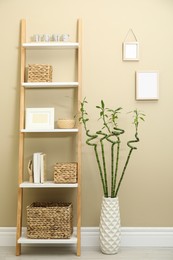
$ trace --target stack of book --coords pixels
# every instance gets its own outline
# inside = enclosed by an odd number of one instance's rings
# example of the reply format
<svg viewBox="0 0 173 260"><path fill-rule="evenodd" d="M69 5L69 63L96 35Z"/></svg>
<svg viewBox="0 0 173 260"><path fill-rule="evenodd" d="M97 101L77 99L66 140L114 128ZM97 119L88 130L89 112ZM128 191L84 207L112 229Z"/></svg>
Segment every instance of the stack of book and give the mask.
<svg viewBox="0 0 173 260"><path fill-rule="evenodd" d="M46 180L46 171L45 167L46 163L45 164L46 158L46 154L38 152L37 153L33 153L33 175L34 183L44 183Z"/></svg>

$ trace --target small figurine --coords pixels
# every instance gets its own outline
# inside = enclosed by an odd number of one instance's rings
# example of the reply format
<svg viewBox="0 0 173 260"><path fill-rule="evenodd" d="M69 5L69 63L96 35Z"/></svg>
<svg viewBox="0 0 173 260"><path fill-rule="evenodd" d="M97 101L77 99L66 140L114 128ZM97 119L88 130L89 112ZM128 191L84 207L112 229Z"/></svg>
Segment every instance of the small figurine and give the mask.
<svg viewBox="0 0 173 260"><path fill-rule="evenodd" d="M69 40L70 35L68 34L62 34L62 36L61 37L63 42L68 42Z"/></svg>
<svg viewBox="0 0 173 260"><path fill-rule="evenodd" d="M32 160L29 160L28 165L27 169L28 167L29 181L31 183L33 183L33 169Z"/></svg>

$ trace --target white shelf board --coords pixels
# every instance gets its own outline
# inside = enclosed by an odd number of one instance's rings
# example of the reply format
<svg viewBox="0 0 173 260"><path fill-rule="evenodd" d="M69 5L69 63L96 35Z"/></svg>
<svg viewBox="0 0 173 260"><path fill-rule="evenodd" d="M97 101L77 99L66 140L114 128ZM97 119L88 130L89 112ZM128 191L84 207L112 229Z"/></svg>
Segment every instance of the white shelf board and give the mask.
<svg viewBox="0 0 173 260"><path fill-rule="evenodd" d="M79 43L77 42L30 42L26 43L23 43L22 46L27 49L34 49L32 50L38 49L36 50L41 49L56 49L60 48L64 49L68 49L70 48L75 49L79 47Z"/></svg>
<svg viewBox="0 0 173 260"><path fill-rule="evenodd" d="M21 244L76 244L77 242L77 237L74 235L72 235L71 238L67 239L30 239L25 236L21 236L18 240L18 243Z"/></svg>
<svg viewBox="0 0 173 260"><path fill-rule="evenodd" d="M73 128L69 129L54 129L50 130L44 129L21 129L21 132L28 133L75 133L79 131L77 128Z"/></svg>
<svg viewBox="0 0 173 260"><path fill-rule="evenodd" d="M80 84L77 82L23 82L22 85L23 86L26 88L56 88L60 87L58 88L67 87L76 87Z"/></svg>
<svg viewBox="0 0 173 260"><path fill-rule="evenodd" d="M20 184L20 187L23 188L74 188L78 187L78 183L70 184L72 183L59 184L55 183L52 181L48 181L43 183L37 183L39 184L34 183L24 182Z"/></svg>

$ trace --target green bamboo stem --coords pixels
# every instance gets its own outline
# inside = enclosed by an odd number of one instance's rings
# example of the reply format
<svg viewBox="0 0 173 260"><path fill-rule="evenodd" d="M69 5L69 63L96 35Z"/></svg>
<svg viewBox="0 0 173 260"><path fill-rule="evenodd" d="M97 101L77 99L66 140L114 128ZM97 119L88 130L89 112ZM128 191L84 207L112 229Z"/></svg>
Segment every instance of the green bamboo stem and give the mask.
<svg viewBox="0 0 173 260"><path fill-rule="evenodd" d="M90 138L86 140L86 143L91 146L94 146L94 150L97 163L99 170L99 172L101 180L103 192L106 197L107 192L105 186L106 186L104 181L102 167L101 169L101 165L98 154L97 145L96 143L92 143L90 142L98 137L98 135L96 134L94 135L93 133L92 135L88 132L90 132L87 128L87 124L88 118L86 118L87 114L84 108L84 104L86 103L86 101L82 103L81 104L81 111L82 115L80 119L81 122L83 123L86 135L87 136Z"/></svg>
<svg viewBox="0 0 173 260"><path fill-rule="evenodd" d="M131 145L133 143L139 142L138 134L136 131L135 136L135 138L137 139L129 141L128 140L127 145L130 147L128 148L136 149L138 148Z"/></svg>
<svg viewBox="0 0 173 260"><path fill-rule="evenodd" d="M106 162L105 158L104 145L104 141L107 137L107 134L106 134L101 131L97 131L99 132L96 132L97 134L105 136L100 139L101 149L101 154L103 166L104 177L105 189L106 193L106 197L108 197L108 192L109 194L108 190L108 186L107 175Z"/></svg>
<svg viewBox="0 0 173 260"><path fill-rule="evenodd" d="M113 175L114 171L114 148L115 144L114 142L111 146L111 197L113 197L114 183L114 173Z"/></svg>
<svg viewBox="0 0 173 260"><path fill-rule="evenodd" d="M115 146L117 143L117 141L113 141L109 138L112 136L116 136L113 134L109 135L106 139L108 141L112 143L111 148L111 197L113 197L113 193L114 181L114 167L115 169L114 163L115 165L114 160L114 154Z"/></svg>
<svg viewBox="0 0 173 260"><path fill-rule="evenodd" d="M99 158L97 149L97 145L95 146L94 147L94 148L96 159L98 166L101 180L102 184L102 186L105 198L107 195L107 190L105 182L103 176L103 174L100 161Z"/></svg>
<svg viewBox="0 0 173 260"><path fill-rule="evenodd" d="M103 173L99 157L97 148L97 144L95 143L89 143L93 140L99 136L97 135L93 135L89 134L89 130L87 130L86 133L87 136L90 137L90 138L86 140L86 143L91 146L94 146L94 150L96 158L97 163L99 170L101 180L102 184L103 191L105 196L107 195L107 190L106 186L107 186L104 179L103 174Z"/></svg>
<svg viewBox="0 0 173 260"><path fill-rule="evenodd" d="M116 161L115 174L114 173L113 187L112 195L114 198L114 196L116 185L118 172L119 160L120 146L120 141L119 137L117 137L119 141L117 144L117 150Z"/></svg>
<svg viewBox="0 0 173 260"><path fill-rule="evenodd" d="M106 137L102 138L100 141L101 145L101 151L102 157L103 167L104 177L105 183L104 181L105 185L106 197L108 197L108 187L107 176L106 163L105 158L104 145L103 141L105 138Z"/></svg>
<svg viewBox="0 0 173 260"><path fill-rule="evenodd" d="M139 142L139 140L137 132L135 134L135 138L137 139L129 141L128 141L127 145L129 146L130 150L125 164L123 170L118 184L117 187L115 194L115 197L117 197L118 192L120 188L122 182L126 169L129 162L129 160L131 156L133 150L137 149L137 147L130 145L133 143Z"/></svg>
<svg viewBox="0 0 173 260"><path fill-rule="evenodd" d="M122 129L114 127L114 131L112 133L107 139L108 141L112 143L111 150L111 197L114 197L116 184L117 177L118 171L119 160L120 146L120 140L119 135L123 134L125 131ZM114 148L115 144L117 144L117 148L116 161L116 165L114 168ZM113 141L109 138L112 136L116 136L117 140L118 141ZM115 173L113 172L115 171ZM114 169L115 167L115 170Z"/></svg>
<svg viewBox="0 0 173 260"><path fill-rule="evenodd" d="M126 170L127 166L129 162L129 160L131 156L131 154L133 150L133 148L131 148L128 155L125 165L123 169L122 174L120 178L119 182L117 186L116 193L115 191L114 197L117 197L118 192L122 181Z"/></svg>

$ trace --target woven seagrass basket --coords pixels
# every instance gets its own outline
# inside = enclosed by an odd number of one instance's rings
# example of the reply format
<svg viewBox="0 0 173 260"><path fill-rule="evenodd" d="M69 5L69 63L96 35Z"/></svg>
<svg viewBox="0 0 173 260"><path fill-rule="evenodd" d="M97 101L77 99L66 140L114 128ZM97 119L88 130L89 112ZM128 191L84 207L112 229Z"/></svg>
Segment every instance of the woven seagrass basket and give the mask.
<svg viewBox="0 0 173 260"><path fill-rule="evenodd" d="M29 64L28 67L28 82L52 82L52 72L53 70L51 65L41 64Z"/></svg>
<svg viewBox="0 0 173 260"><path fill-rule="evenodd" d="M35 202L28 206L27 207L27 236L28 238L37 239L62 239L67 238L67 239L71 237L73 231L72 216L72 203L65 203L45 202Z"/></svg>
<svg viewBox="0 0 173 260"><path fill-rule="evenodd" d="M57 183L76 183L77 181L77 172L78 164L75 162L72 162L68 163L56 163L54 167L54 182Z"/></svg>
<svg viewBox="0 0 173 260"><path fill-rule="evenodd" d="M64 129L62 128L66 129L70 128L74 128L75 124L75 120L73 119L58 119L57 124L58 128L60 128Z"/></svg>

